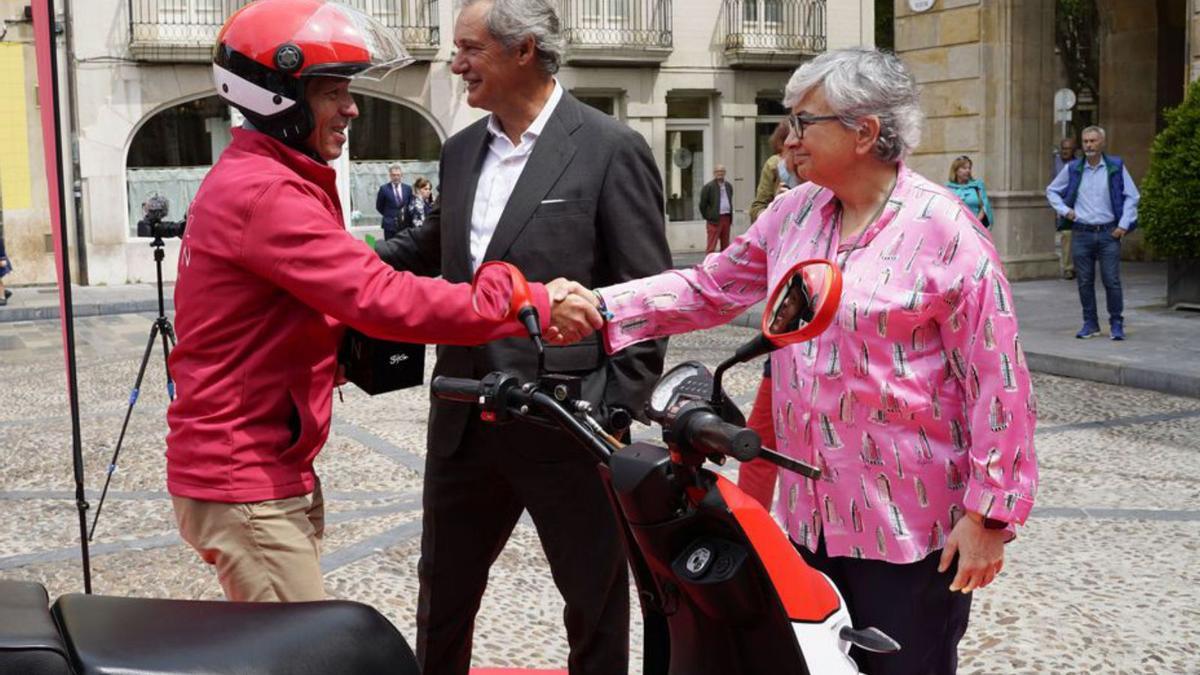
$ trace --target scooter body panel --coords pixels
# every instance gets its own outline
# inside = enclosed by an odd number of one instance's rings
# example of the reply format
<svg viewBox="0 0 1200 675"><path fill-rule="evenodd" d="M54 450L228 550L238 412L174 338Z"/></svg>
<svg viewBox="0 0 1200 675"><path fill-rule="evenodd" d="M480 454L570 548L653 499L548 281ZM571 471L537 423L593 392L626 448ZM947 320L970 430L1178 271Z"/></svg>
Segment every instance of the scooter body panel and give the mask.
<svg viewBox="0 0 1200 675"><path fill-rule="evenodd" d="M729 482L708 471L674 463L667 448L637 442L614 453L610 464L613 492L628 528L630 555L639 560L632 566L643 601L643 612L666 619L668 646L647 644L646 649L670 654L664 670L645 670L645 675L763 674L854 673L858 671L843 650L834 627L848 621L843 602L826 577L808 568L770 519L769 514ZM807 647L807 642L826 643Z"/></svg>

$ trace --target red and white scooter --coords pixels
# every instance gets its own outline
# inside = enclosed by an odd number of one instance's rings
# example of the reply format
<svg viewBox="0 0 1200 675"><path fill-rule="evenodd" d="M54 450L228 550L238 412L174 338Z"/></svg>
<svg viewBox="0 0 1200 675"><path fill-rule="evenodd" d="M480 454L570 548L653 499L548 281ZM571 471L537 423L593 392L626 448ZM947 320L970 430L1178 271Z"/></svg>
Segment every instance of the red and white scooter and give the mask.
<svg viewBox="0 0 1200 675"><path fill-rule="evenodd" d="M592 405L581 399L579 378L545 374L533 383L497 371L479 380L438 377L431 383L434 396L478 405L483 419L502 422L515 416L563 428L595 456L624 530L630 561L642 603L645 628L644 671L645 675L682 675L756 673L858 673L849 653L851 645L878 652L895 652L900 646L876 628L854 629L841 594L827 577L808 566L766 510L729 480L703 467L706 462L721 464L730 456L744 462L759 457L816 480L820 470L766 449L722 390L721 377L728 368L783 346L811 339L827 328L836 313L841 291L840 270L826 260L797 263L775 286L763 315L762 332L711 373L699 362L685 362L665 374L657 384L645 412L661 429L665 446L642 442L623 445L596 419ZM525 323L538 349L542 349L535 308L527 300L528 288L516 268L509 268L513 284L510 311Z"/></svg>

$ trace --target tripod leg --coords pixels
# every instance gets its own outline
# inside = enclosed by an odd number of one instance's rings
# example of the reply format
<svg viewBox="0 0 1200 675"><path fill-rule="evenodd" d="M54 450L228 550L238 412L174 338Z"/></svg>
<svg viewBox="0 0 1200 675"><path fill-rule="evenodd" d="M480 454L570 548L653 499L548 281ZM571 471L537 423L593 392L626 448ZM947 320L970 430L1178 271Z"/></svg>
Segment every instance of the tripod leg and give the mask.
<svg viewBox="0 0 1200 675"><path fill-rule="evenodd" d="M97 506L91 529L88 535L88 541L92 540L112 477L115 472L118 458L132 413L138 399L144 375L154 344L159 332L159 326L157 321L152 327L135 382L129 398L129 402L118 440L107 471L107 475L100 499Z"/></svg>
<svg viewBox="0 0 1200 675"><path fill-rule="evenodd" d="M170 402L175 399L175 383L170 373L169 362L170 351L175 342L173 329L168 320L164 317L159 319L158 323L161 324L161 334L164 357L164 366L167 382L167 391Z"/></svg>

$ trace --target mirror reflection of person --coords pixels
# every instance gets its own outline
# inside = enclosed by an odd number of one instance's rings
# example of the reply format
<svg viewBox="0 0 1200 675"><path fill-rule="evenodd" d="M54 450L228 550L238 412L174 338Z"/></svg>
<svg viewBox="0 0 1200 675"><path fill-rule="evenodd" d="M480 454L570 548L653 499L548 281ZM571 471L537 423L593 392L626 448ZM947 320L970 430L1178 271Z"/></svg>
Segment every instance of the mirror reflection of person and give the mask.
<svg viewBox="0 0 1200 675"><path fill-rule="evenodd" d="M260 0L228 19L213 60L218 95L244 113L249 124L233 131L233 139L204 180L190 207L174 295L178 342L168 361L178 394L168 409L167 482L181 536L215 569L227 599L235 601L309 601L326 597L319 558L324 529L324 499L313 463L329 434L337 348L345 325L381 339L472 345L525 332L518 322L483 318L472 311L471 286L394 271L344 229L331 162L342 154L348 125L359 113L349 90L353 69L383 73L408 61L395 32L359 11L336 3L313 4L307 0ZM275 71L267 86L288 106L269 117L258 114L264 65L251 57L277 52L280 24L296 27L286 45L300 52L276 61L301 63L304 70ZM534 304L543 312L575 285L561 281L533 285Z"/></svg>
<svg viewBox="0 0 1200 675"><path fill-rule="evenodd" d="M769 328L770 332L774 334L780 334L795 331L813 320L816 304L815 293L811 292L809 281L802 270L789 281L787 291L783 295Z"/></svg>
<svg viewBox="0 0 1200 675"><path fill-rule="evenodd" d="M957 645L966 630L973 591L988 585L1002 569L1005 544L1031 512L1038 477L1032 444L1035 421L1030 377L1020 350L1009 285L994 246L970 219L958 218L959 202L944 187L913 172L902 161L917 145L922 117L915 80L897 56L871 49L845 49L826 52L795 70L784 92L792 130L785 145L808 182L774 200L750 229L724 252L695 268L598 289L597 301L612 314L603 331L606 347L614 353L641 340L724 324L765 297L771 280L800 260L825 257L845 269L839 319L809 345L793 344L772 353L777 452L829 469L822 480L809 486L801 476L781 470L779 514L800 554L841 588L856 625L878 627L905 646L898 654L876 655L854 649L851 654L865 673L954 673L957 666ZM911 449L876 467L861 459L873 448ZM647 296L674 292L679 301L667 307L646 304ZM893 487L886 495L873 488L881 471ZM925 489L923 502L907 487L919 478ZM859 512L862 528L836 515ZM965 448L953 429L967 430L971 445ZM991 424L995 410L1005 419Z"/></svg>

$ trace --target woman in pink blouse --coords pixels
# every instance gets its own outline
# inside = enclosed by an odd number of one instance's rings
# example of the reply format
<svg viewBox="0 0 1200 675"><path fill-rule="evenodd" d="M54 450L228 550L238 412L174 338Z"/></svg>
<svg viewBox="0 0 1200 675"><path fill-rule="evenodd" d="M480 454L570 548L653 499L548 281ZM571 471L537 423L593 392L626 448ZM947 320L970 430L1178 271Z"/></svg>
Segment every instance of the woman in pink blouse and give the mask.
<svg viewBox="0 0 1200 675"><path fill-rule="evenodd" d="M865 673L953 673L957 665L957 644L966 629L972 591L988 585L1002 569L1004 546L1032 508L1037 479L1033 442L1035 403L1007 280L987 230L944 187L913 172L902 161L919 141L921 117L915 81L897 57L873 50L851 49L826 53L797 69L785 92L791 130L785 147L807 182L776 199L740 239L695 267L596 290L612 316L603 331L610 352L640 341L724 324L760 300L792 263L809 258L827 258L842 266L845 284L837 321L819 338L772 354L775 449L821 467L824 478L816 482L782 471L779 516L805 559L832 578L845 595L855 623L880 627L904 646L898 655L853 654Z"/></svg>

